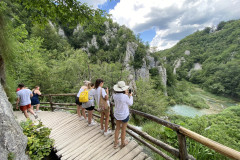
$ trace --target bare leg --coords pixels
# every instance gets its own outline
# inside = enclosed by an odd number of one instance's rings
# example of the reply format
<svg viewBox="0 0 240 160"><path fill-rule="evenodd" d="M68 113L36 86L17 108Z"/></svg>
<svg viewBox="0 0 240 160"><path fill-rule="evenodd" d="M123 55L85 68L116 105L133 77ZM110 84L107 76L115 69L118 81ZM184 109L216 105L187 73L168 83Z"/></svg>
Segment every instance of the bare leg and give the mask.
<svg viewBox="0 0 240 160"><path fill-rule="evenodd" d="M92 116L93 110L88 110L88 124L91 124L92 118Z"/></svg>
<svg viewBox="0 0 240 160"><path fill-rule="evenodd" d="M109 121L109 114L105 114L106 119L105 120L105 132L107 132Z"/></svg>
<svg viewBox="0 0 240 160"><path fill-rule="evenodd" d="M86 119L85 109L84 107L83 109L81 105L82 111L82 114L85 119Z"/></svg>
<svg viewBox="0 0 240 160"><path fill-rule="evenodd" d="M81 116L81 111L80 113L81 106L77 105L77 113L80 118Z"/></svg>
<svg viewBox="0 0 240 160"><path fill-rule="evenodd" d="M101 116L100 120L101 126L101 130L105 129L104 128L103 125L104 118L104 114L105 113L101 112Z"/></svg>
<svg viewBox="0 0 240 160"><path fill-rule="evenodd" d="M124 147L126 145L125 142L126 130L128 122L127 124L127 122L125 123L122 122L122 126L121 135L121 146Z"/></svg>
<svg viewBox="0 0 240 160"><path fill-rule="evenodd" d="M118 143L118 140L120 128L120 125L121 121L117 120L116 119L116 123L115 136L115 140L114 145L115 147Z"/></svg>
<svg viewBox="0 0 240 160"><path fill-rule="evenodd" d="M27 112L27 110L25 110L23 111L26 118L29 118L29 116Z"/></svg>
<svg viewBox="0 0 240 160"><path fill-rule="evenodd" d="M29 108L28 110L31 114L36 115L32 108Z"/></svg>
<svg viewBox="0 0 240 160"><path fill-rule="evenodd" d="M36 111L38 111L40 106L40 104L37 104L36 107Z"/></svg>

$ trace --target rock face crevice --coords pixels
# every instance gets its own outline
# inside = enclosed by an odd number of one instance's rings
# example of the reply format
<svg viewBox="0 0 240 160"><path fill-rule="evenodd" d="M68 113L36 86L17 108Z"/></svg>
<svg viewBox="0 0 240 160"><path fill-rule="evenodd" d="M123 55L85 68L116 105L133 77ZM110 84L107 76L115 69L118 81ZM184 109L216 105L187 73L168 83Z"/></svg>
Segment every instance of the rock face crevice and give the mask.
<svg viewBox="0 0 240 160"><path fill-rule="evenodd" d="M0 85L0 159L3 160L7 160L10 153L14 155L16 160L25 160L29 159L25 152L26 147L27 143L27 138L23 133L22 129L17 122L14 117L12 107L1 84Z"/></svg>

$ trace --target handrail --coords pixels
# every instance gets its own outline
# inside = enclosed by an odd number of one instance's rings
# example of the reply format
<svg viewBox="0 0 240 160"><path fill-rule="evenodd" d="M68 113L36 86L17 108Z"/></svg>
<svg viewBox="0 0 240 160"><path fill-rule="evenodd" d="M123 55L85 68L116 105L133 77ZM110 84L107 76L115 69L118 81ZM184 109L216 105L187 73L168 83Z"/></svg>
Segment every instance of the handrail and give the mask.
<svg viewBox="0 0 240 160"><path fill-rule="evenodd" d="M240 152L237 151L233 149L223 145L210 139L196 133L192 131L180 126L179 128L179 132L187 136L204 145L224 155L230 158L240 160Z"/></svg>
<svg viewBox="0 0 240 160"><path fill-rule="evenodd" d="M161 119L155 116L139 111L130 108L130 112L137 115L141 116L145 118L172 129L172 130L176 131L178 139L179 145L179 150L159 140L154 138L146 133L142 131L137 129L131 125L126 126L134 132L145 139L158 146L170 153L174 156L179 158L180 160L184 160L189 159L194 160L195 158L187 153L186 140L186 136L212 149L221 154L233 159L240 160L240 152L223 145L205 137L185 128L181 126ZM49 97L49 102L43 102L40 104L50 104L50 108L54 111L54 108L76 110L76 108L54 107L54 105L65 106L75 106L75 104L73 103L56 103L52 102L52 97L55 96L76 96L76 93L70 93L66 94L46 94L41 96L44 96ZM136 136L132 133L127 130L128 135L129 134L146 146L148 147L161 156L166 159L173 159L167 155L150 144L142 139ZM113 109L113 104L112 102L110 106L111 108L111 112L110 112L112 127L114 130L115 122L114 124ZM98 115L94 114L94 116L99 117ZM42 107L48 107L46 106L39 106Z"/></svg>

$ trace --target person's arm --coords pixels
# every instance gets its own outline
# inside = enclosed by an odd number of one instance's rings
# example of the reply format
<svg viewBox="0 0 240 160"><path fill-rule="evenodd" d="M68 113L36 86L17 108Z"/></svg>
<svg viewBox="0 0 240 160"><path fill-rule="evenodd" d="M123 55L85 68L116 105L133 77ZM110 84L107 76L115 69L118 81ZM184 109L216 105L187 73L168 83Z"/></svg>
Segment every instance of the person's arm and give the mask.
<svg viewBox="0 0 240 160"><path fill-rule="evenodd" d="M126 96L128 97L126 98L127 100L127 105L132 106L133 104L133 98L132 93L128 95L131 97Z"/></svg>
<svg viewBox="0 0 240 160"><path fill-rule="evenodd" d="M102 91L102 95L105 100L108 100L109 98L108 93L109 95L108 89L107 87L106 92L103 88Z"/></svg>
<svg viewBox="0 0 240 160"><path fill-rule="evenodd" d="M20 101L20 98L18 96L16 103L16 109L19 109L18 105Z"/></svg>
<svg viewBox="0 0 240 160"><path fill-rule="evenodd" d="M33 94L31 90L29 90L30 96L30 98L33 97Z"/></svg>
<svg viewBox="0 0 240 160"><path fill-rule="evenodd" d="M42 93L38 90L37 89L37 93L40 97L41 94Z"/></svg>

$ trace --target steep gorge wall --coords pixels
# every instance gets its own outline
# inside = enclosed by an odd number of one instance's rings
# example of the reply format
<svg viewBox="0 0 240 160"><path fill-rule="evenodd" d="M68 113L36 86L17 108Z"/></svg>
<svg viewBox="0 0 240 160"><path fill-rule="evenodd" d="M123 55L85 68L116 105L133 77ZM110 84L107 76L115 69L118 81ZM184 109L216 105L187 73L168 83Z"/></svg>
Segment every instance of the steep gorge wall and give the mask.
<svg viewBox="0 0 240 160"><path fill-rule="evenodd" d="M10 153L14 154L15 158L18 160L25 160L29 158L25 154L25 150L27 143L27 138L23 133L22 129L16 121L13 114L12 105L11 105L1 84L0 85L0 160L4 160L8 159L8 154Z"/></svg>

